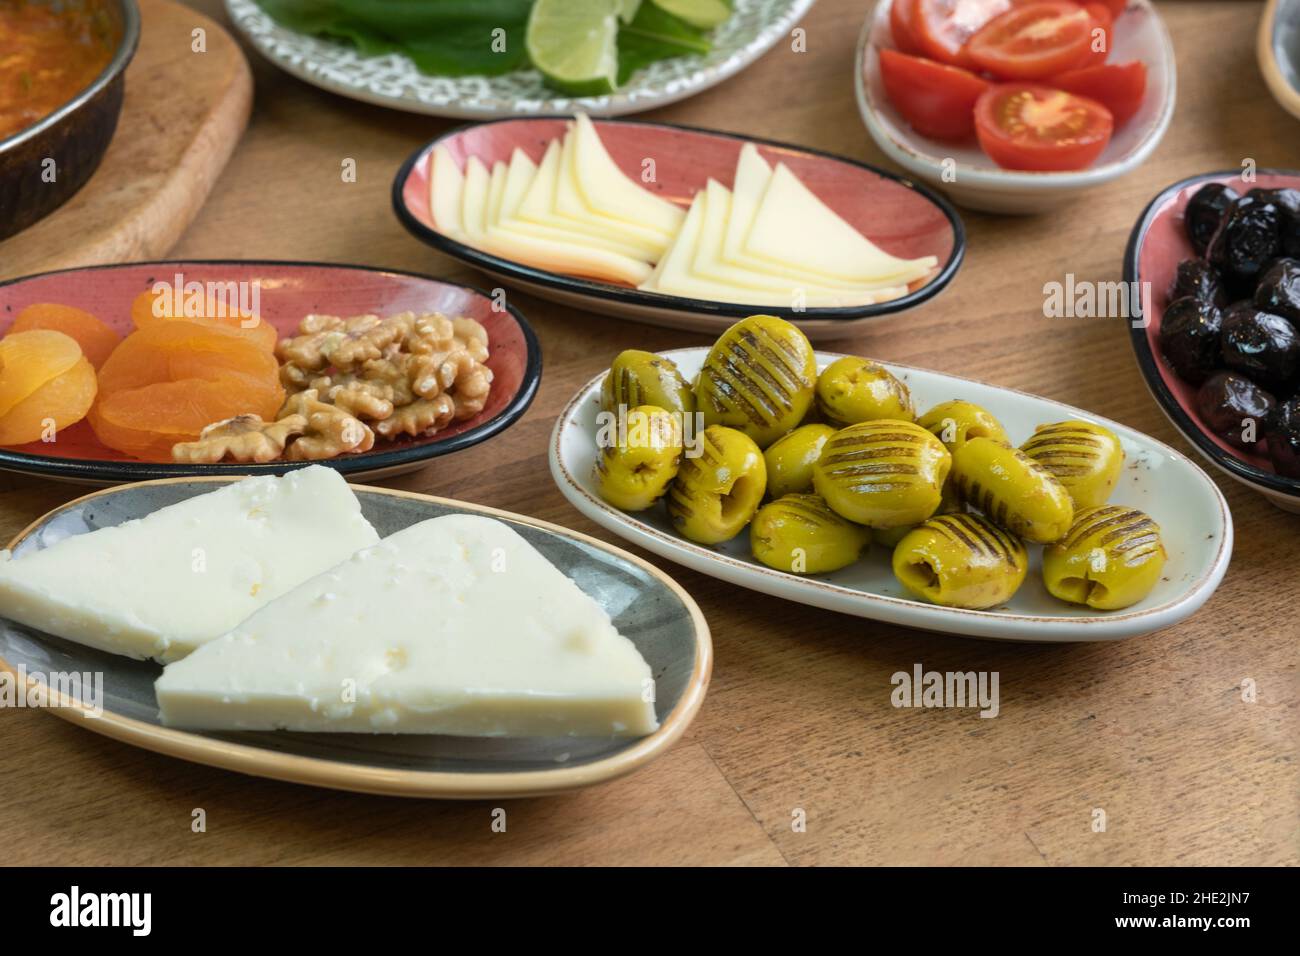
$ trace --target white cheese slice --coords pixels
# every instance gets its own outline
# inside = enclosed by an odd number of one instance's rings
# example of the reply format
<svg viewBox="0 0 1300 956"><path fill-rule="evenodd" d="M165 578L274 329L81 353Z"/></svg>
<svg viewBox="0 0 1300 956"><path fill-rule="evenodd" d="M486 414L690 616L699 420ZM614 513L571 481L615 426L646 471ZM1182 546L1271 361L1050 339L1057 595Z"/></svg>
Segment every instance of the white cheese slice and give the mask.
<svg viewBox="0 0 1300 956"><path fill-rule="evenodd" d="M464 175L445 146L440 145L433 150L430 168L430 210L435 226L444 233L454 237L462 231L461 215Z"/></svg>
<svg viewBox="0 0 1300 956"><path fill-rule="evenodd" d="M619 633L604 610L504 522L473 515L449 515L415 524L360 552L258 611L235 629L164 671L155 686L164 725L214 730L270 730L444 734L472 736L640 736L656 730L651 671L633 643Z"/></svg>
<svg viewBox="0 0 1300 956"><path fill-rule="evenodd" d="M462 209L463 241L487 253L538 269L635 285L645 281L653 269L645 262L604 250L516 233L505 227L489 230L493 208L499 212L504 198L507 171L504 163L497 163L491 174L477 157L470 157L466 165Z"/></svg>
<svg viewBox="0 0 1300 956"><path fill-rule="evenodd" d="M757 289L752 286L703 278L693 273L693 264L697 257L704 223L713 194L703 190L696 194L679 235L650 278L639 287L643 290L720 302L754 306L772 306L788 308L841 307L876 302L878 296L887 292L892 298L901 290L820 291L793 283L785 290Z"/></svg>
<svg viewBox="0 0 1300 956"><path fill-rule="evenodd" d="M744 251L749 255L816 274L854 283L887 282L891 284L907 283L926 276L938 263L934 256L906 261L885 253L829 208L783 164L777 163L744 240Z"/></svg>
<svg viewBox="0 0 1300 956"><path fill-rule="evenodd" d="M160 509L145 517L69 538L17 557L0 550L0 615L25 625L99 649L140 659L175 660L232 628L254 611L378 539L350 488L334 469L313 466L284 475L250 478Z"/></svg>
<svg viewBox="0 0 1300 956"><path fill-rule="evenodd" d="M643 261L649 262L651 255L644 247L595 232L584 232L577 224L567 221L561 226L535 223L519 216L524 200L533 192L538 175L550 177L552 196L555 170L558 170L559 142L553 141L548 147L541 167L534 163L523 150L517 148L513 151L499 213L499 219L488 224L488 232L492 234L505 230L511 233L530 236L600 249ZM550 169L545 168L549 161Z"/></svg>
<svg viewBox="0 0 1300 956"><path fill-rule="evenodd" d="M588 206L576 182L574 165L575 138L571 130L563 138L560 148L558 168L555 183L553 214L559 217L561 223L566 221L579 224L586 230L617 237L621 240L646 245L650 260L657 260L672 240L674 235L641 223L631 222L594 211Z"/></svg>
<svg viewBox="0 0 1300 956"><path fill-rule="evenodd" d="M594 125L586 114L577 113L570 135L573 139L572 170L574 181L588 208L605 216L625 222L644 225L661 232L669 239L677 233L684 218L684 212L673 203L656 195L626 175L610 156Z"/></svg>

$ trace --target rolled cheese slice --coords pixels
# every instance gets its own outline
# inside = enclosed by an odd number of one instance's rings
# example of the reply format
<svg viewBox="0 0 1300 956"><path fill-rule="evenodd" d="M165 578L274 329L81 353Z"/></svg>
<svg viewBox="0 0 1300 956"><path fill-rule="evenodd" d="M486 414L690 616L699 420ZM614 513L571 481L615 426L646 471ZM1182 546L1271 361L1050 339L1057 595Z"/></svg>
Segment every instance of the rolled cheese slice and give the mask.
<svg viewBox="0 0 1300 956"><path fill-rule="evenodd" d="M356 496L336 471L322 466L311 466L285 475L250 478L163 508L143 518L65 538L42 549L16 556L0 550L0 615L36 629L106 651L135 658L174 661L229 630L259 608L379 538L362 514Z"/></svg>
<svg viewBox="0 0 1300 956"><path fill-rule="evenodd" d="M396 533L272 602L227 634L166 669L155 685L162 721L169 726L215 730L286 730L324 732L447 734L469 736L640 736L656 730L651 671L633 643L618 632L606 612L508 525L490 518L460 514L426 520Z"/></svg>

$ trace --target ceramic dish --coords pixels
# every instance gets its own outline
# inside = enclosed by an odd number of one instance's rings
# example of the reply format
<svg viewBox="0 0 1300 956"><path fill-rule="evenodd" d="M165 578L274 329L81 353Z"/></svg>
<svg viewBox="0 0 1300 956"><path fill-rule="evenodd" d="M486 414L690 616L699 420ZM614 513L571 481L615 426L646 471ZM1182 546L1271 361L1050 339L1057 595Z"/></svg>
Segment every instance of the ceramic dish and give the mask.
<svg viewBox="0 0 1300 956"><path fill-rule="evenodd" d="M1124 266L1126 282L1140 282L1150 290L1149 322L1131 327L1131 342L1145 382L1164 414L1201 455L1222 472L1266 496L1273 504L1290 511L1300 511L1300 480L1276 474L1266 456L1245 453L1208 431L1195 407L1196 387L1181 380L1160 353L1158 339L1162 315L1169 302L1168 294L1178 263L1195 255L1185 231L1182 214L1190 197L1207 182L1222 182L1242 188L1240 169L1200 175L1175 183L1156 196L1141 215L1130 236ZM1249 188L1300 188L1300 171L1258 170L1256 180Z"/></svg>
<svg viewBox="0 0 1300 956"><path fill-rule="evenodd" d="M409 59L397 54L365 58L349 45L293 32L272 20L254 0L226 0L226 9L234 26L270 61L297 78L331 92L373 104L422 114L469 119L579 111L602 116L623 115L656 108L690 97L728 79L758 59L784 37L813 5L814 0L733 0L734 15L710 34L713 46L710 54L659 61L637 72L621 90L607 96L571 98L547 88L536 70L519 71L496 77L447 77L422 74Z"/></svg>
<svg viewBox="0 0 1300 956"><path fill-rule="evenodd" d="M126 68L134 55L140 36L140 16L134 0L87 0L77 5L89 8L117 40L113 58L92 84L43 119L7 138L0 138L0 241L13 235L42 218L71 198L97 169L115 131L122 106ZM59 173L53 182L42 177L52 161Z"/></svg>
<svg viewBox="0 0 1300 956"><path fill-rule="evenodd" d="M1089 189L1131 172L1153 152L1168 128L1175 106L1176 70L1173 47L1166 28L1149 0L1132 0L1117 22L1110 62L1144 61L1148 67L1147 94L1141 109L1114 137L1094 166L1074 172L1020 172L998 168L973 139L967 144L948 144L922 137L910 128L886 97L880 72L878 49L895 47L889 24L890 0L881 0L863 26L854 67L854 81L859 110L872 138L885 155L912 174L940 188L961 205L980 210L1010 213L1033 213L1051 209Z"/></svg>
<svg viewBox="0 0 1300 956"><path fill-rule="evenodd" d="M1028 578L1006 608L984 611L944 608L911 599L893 577L885 550L875 546L859 563L832 574L803 577L771 569L751 558L748 531L715 549L695 544L676 534L661 504L645 512L630 515L612 507L599 497L591 474L597 450L595 436L602 372L575 395L557 419L549 452L552 475L564 496L585 516L637 545L699 572L739 585L797 602L882 621L946 633L1012 641L1059 642L1119 639L1168 627L1195 612L1217 588L1231 557L1233 534L1230 512L1218 488L1195 464L1171 448L1135 430L1075 408L1032 395L909 366L887 365L909 388L920 410L958 396L989 409L1003 424L1014 440L1023 440L1040 424L1081 417L1104 425L1118 434L1127 455L1123 473L1111 501L1145 510L1160 524L1169 559L1160 582L1148 598L1127 610L1109 613L1066 604L1050 596L1042 584L1038 548L1032 548ZM688 381L698 373L708 349L694 348L661 353L673 358ZM835 353L817 352L819 370L839 356Z"/></svg>
<svg viewBox="0 0 1300 956"><path fill-rule="evenodd" d="M245 282L259 286L262 318L274 325L281 336L294 332L303 316L315 312L346 315L374 312L382 315L407 310L438 311L475 318L487 328L492 349L488 363L495 376L487 407L479 415L421 440L377 441L374 450L322 462L351 477L379 478L423 467L433 458L475 445L505 430L523 415L535 394L541 376L541 353L537 339L523 315L512 307L496 308L488 293L411 273L351 266L267 261L186 261L178 260L91 267L47 273L0 283L0 336L23 307L36 302L55 302L85 309L124 334L133 330L129 309L133 298L157 281L172 283L178 273L188 282ZM0 469L90 483L105 483L190 475L236 475L279 473L301 464L279 461L264 463L181 464L135 460L102 445L84 420L59 432L55 442L0 448Z"/></svg>
<svg viewBox="0 0 1300 956"><path fill-rule="evenodd" d="M1300 4L1292 0L1269 0L1261 18L1257 41L1257 57L1263 77L1272 95L1287 112L1300 120Z"/></svg>
<svg viewBox="0 0 1300 956"><path fill-rule="evenodd" d="M432 149L444 144L459 164L473 154L488 163L508 159L517 146L539 160L547 141L563 134L566 116L487 123L455 129L418 150L398 171L391 196L398 219L419 239L501 281L564 304L651 324L717 335L739 318L760 312L790 319L812 339L843 337L874 317L903 311L938 294L953 278L965 253L964 227L952 206L934 192L863 163L787 144L676 125L625 120L597 121L597 129L611 155L624 171L639 177L644 156L657 156L658 193L685 208L711 177L730 187L741 146L752 141L769 162L781 161L838 214L887 251L900 257L937 256L938 272L900 298L869 306L802 310L715 302L651 292L539 270L479 251L438 231L429 208L429 172Z"/></svg>
<svg viewBox="0 0 1300 956"><path fill-rule="evenodd" d="M507 522L608 611L619 630L634 642L655 675L659 730L645 738L465 738L425 735L318 734L257 732L205 733L175 730L159 725L153 685L161 666L106 653L0 620L0 667L40 683L50 673L103 673L102 716L90 716L80 706L52 707L51 712L105 736L171 756L264 777L354 791L418 797L477 798L538 795L584 787L629 773L667 750L683 734L703 702L712 669L711 634L696 604L671 578L644 561L613 546L542 521L479 506L388 489L356 487L364 515L383 537L426 519L450 513L484 514ZM25 530L8 546L17 553L40 548L63 537L121 523L209 490L227 478L143 482L97 492L53 510Z"/></svg>

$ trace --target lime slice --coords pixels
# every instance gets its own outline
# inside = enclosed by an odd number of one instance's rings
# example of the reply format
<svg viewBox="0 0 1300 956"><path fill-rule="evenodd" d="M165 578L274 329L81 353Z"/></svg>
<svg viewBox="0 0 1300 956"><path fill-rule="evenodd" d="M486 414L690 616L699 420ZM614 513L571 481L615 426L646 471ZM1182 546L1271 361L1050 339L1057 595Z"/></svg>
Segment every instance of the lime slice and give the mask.
<svg viewBox="0 0 1300 956"><path fill-rule="evenodd" d="M731 5L725 0L650 0L659 8L700 29L711 29L719 25L732 15Z"/></svg>
<svg viewBox="0 0 1300 956"><path fill-rule="evenodd" d="M617 51L618 15L622 0L536 0L531 12L526 35L527 52L533 64L543 75L549 85L567 94L577 96L603 95L615 91L617 84L618 60Z"/></svg>
<svg viewBox="0 0 1300 956"><path fill-rule="evenodd" d="M624 23L630 23L634 18L643 0L619 0L619 14L620 20Z"/></svg>

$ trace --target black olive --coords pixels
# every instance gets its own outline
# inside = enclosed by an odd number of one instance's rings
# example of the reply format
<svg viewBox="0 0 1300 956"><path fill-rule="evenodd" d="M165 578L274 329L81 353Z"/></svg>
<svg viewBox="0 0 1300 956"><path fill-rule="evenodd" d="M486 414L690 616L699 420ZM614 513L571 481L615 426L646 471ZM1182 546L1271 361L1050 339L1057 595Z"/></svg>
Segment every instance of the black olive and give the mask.
<svg viewBox="0 0 1300 956"><path fill-rule="evenodd" d="M1287 477L1300 478L1300 398L1293 398L1288 401L1280 404L1270 413L1266 422L1266 431L1269 457L1278 473Z"/></svg>
<svg viewBox="0 0 1300 956"><path fill-rule="evenodd" d="M1178 265L1175 278L1169 291L1170 302L1189 296L1222 306L1228 304L1221 277L1213 266L1201 259L1188 259Z"/></svg>
<svg viewBox="0 0 1300 956"><path fill-rule="evenodd" d="M1198 255L1204 254L1208 244L1224 217L1238 198L1238 194L1230 187L1217 183L1210 183L1198 190L1189 201L1184 214L1184 220L1188 235L1193 247Z"/></svg>
<svg viewBox="0 0 1300 956"><path fill-rule="evenodd" d="M1300 335L1286 318L1257 310L1251 303L1237 303L1225 313L1222 325L1221 345L1224 362L1229 368L1247 375L1264 387L1274 390L1286 389L1300 370Z"/></svg>
<svg viewBox="0 0 1300 956"><path fill-rule="evenodd" d="M1266 265L1281 252L1280 235L1281 214L1277 206L1269 202L1253 201L1247 197L1239 201L1225 219L1219 233L1212 241L1217 258L1215 264L1223 266L1237 278L1253 282Z"/></svg>
<svg viewBox="0 0 1300 956"><path fill-rule="evenodd" d="M1280 211L1279 231L1281 252L1286 256L1300 257L1300 190L1292 188L1268 189L1257 188L1250 191L1247 195L1255 200L1274 204Z"/></svg>
<svg viewBox="0 0 1300 956"><path fill-rule="evenodd" d="M1220 338L1222 314L1213 303L1193 297L1183 297L1172 302L1163 313L1159 334L1160 348L1169 364L1181 378L1193 384L1200 384L1222 365Z"/></svg>
<svg viewBox="0 0 1300 956"><path fill-rule="evenodd" d="M1260 310L1282 316L1294 322L1300 321L1300 261L1288 258L1282 258L1274 261L1260 278L1254 297L1254 303Z"/></svg>
<svg viewBox="0 0 1300 956"><path fill-rule="evenodd" d="M1244 439L1251 435L1256 443L1264 437L1264 421L1275 404L1274 397L1245 376L1230 372L1219 372L1206 381L1198 391L1196 400L1199 413L1209 429L1237 447L1247 448L1255 444Z"/></svg>

